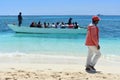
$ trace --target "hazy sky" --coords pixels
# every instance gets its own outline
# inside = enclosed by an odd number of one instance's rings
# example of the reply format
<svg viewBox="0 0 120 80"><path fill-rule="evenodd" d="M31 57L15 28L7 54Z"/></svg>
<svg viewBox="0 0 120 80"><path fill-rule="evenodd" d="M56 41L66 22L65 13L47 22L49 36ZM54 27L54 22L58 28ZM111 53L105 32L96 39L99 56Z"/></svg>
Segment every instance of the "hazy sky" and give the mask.
<svg viewBox="0 0 120 80"><path fill-rule="evenodd" d="M95 15L101 13L99 14L112 15L120 15L120 0L0 0L0 15L16 15L20 12L21 12L25 15Z"/></svg>

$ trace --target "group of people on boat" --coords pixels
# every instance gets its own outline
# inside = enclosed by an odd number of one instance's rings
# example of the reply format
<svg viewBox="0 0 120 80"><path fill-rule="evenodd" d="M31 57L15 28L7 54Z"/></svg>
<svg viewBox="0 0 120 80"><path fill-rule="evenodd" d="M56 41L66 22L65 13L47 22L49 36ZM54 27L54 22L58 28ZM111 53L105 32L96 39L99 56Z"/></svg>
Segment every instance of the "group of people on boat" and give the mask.
<svg viewBox="0 0 120 80"><path fill-rule="evenodd" d="M78 29L79 25L77 22L72 22L72 18L69 18L68 23L61 22L51 23L44 22L43 24L39 21L38 23L34 22L33 21L30 25L30 27L43 28L67 28ZM20 12L18 16L18 26L21 26L22 22L22 13Z"/></svg>
<svg viewBox="0 0 120 80"><path fill-rule="evenodd" d="M73 23L69 23L71 24L62 22L50 23L44 22L43 24L39 21L38 23L34 22L33 21L30 25L30 27L43 28L69 28L78 29L79 26L77 22Z"/></svg>

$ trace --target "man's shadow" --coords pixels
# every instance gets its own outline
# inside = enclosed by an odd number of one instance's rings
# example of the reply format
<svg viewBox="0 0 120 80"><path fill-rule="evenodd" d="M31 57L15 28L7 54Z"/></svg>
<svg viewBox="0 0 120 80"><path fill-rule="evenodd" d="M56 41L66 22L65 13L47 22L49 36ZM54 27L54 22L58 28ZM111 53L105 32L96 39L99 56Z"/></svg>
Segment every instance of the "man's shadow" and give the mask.
<svg viewBox="0 0 120 80"><path fill-rule="evenodd" d="M86 71L86 72L91 74L102 73L101 71Z"/></svg>

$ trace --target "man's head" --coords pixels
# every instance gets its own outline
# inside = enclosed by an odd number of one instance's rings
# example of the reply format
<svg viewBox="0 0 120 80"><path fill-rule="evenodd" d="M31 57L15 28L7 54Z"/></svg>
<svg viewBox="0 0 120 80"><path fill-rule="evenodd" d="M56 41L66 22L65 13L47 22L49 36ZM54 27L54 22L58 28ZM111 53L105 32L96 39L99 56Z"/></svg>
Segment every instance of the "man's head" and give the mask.
<svg viewBox="0 0 120 80"><path fill-rule="evenodd" d="M99 24L98 23L100 20L101 19L97 16L93 16L92 18L92 22L95 24Z"/></svg>
<svg viewBox="0 0 120 80"><path fill-rule="evenodd" d="M23 13L19 12L20 15Z"/></svg>

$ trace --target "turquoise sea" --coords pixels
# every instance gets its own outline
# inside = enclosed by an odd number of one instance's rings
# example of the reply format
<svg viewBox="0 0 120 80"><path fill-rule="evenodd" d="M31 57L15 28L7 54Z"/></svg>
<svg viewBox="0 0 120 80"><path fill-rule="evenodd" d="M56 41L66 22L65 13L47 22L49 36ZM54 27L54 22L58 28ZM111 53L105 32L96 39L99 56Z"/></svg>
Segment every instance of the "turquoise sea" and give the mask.
<svg viewBox="0 0 120 80"><path fill-rule="evenodd" d="M0 16L0 55L9 55L20 54L24 54L28 55L31 54L50 55L54 55L73 56L86 56L87 54L87 48L84 44L86 35L84 34L22 34L13 32L6 24L11 23L17 24L17 16ZM100 38L101 52L103 56L107 59L112 58L110 59L115 60L117 57L117 61L119 60L118 57L120 57L120 16L106 15L102 15L101 17L100 15L101 20L98 26L99 26L100 30ZM73 22L78 22L80 26L85 27L87 27L88 24L91 23L91 15L39 15L41 16L33 15L29 16L25 15L23 15L23 24L21 25L28 26L29 26L32 21L39 22L37 21L53 23L54 22L68 22L69 17L73 18Z"/></svg>

